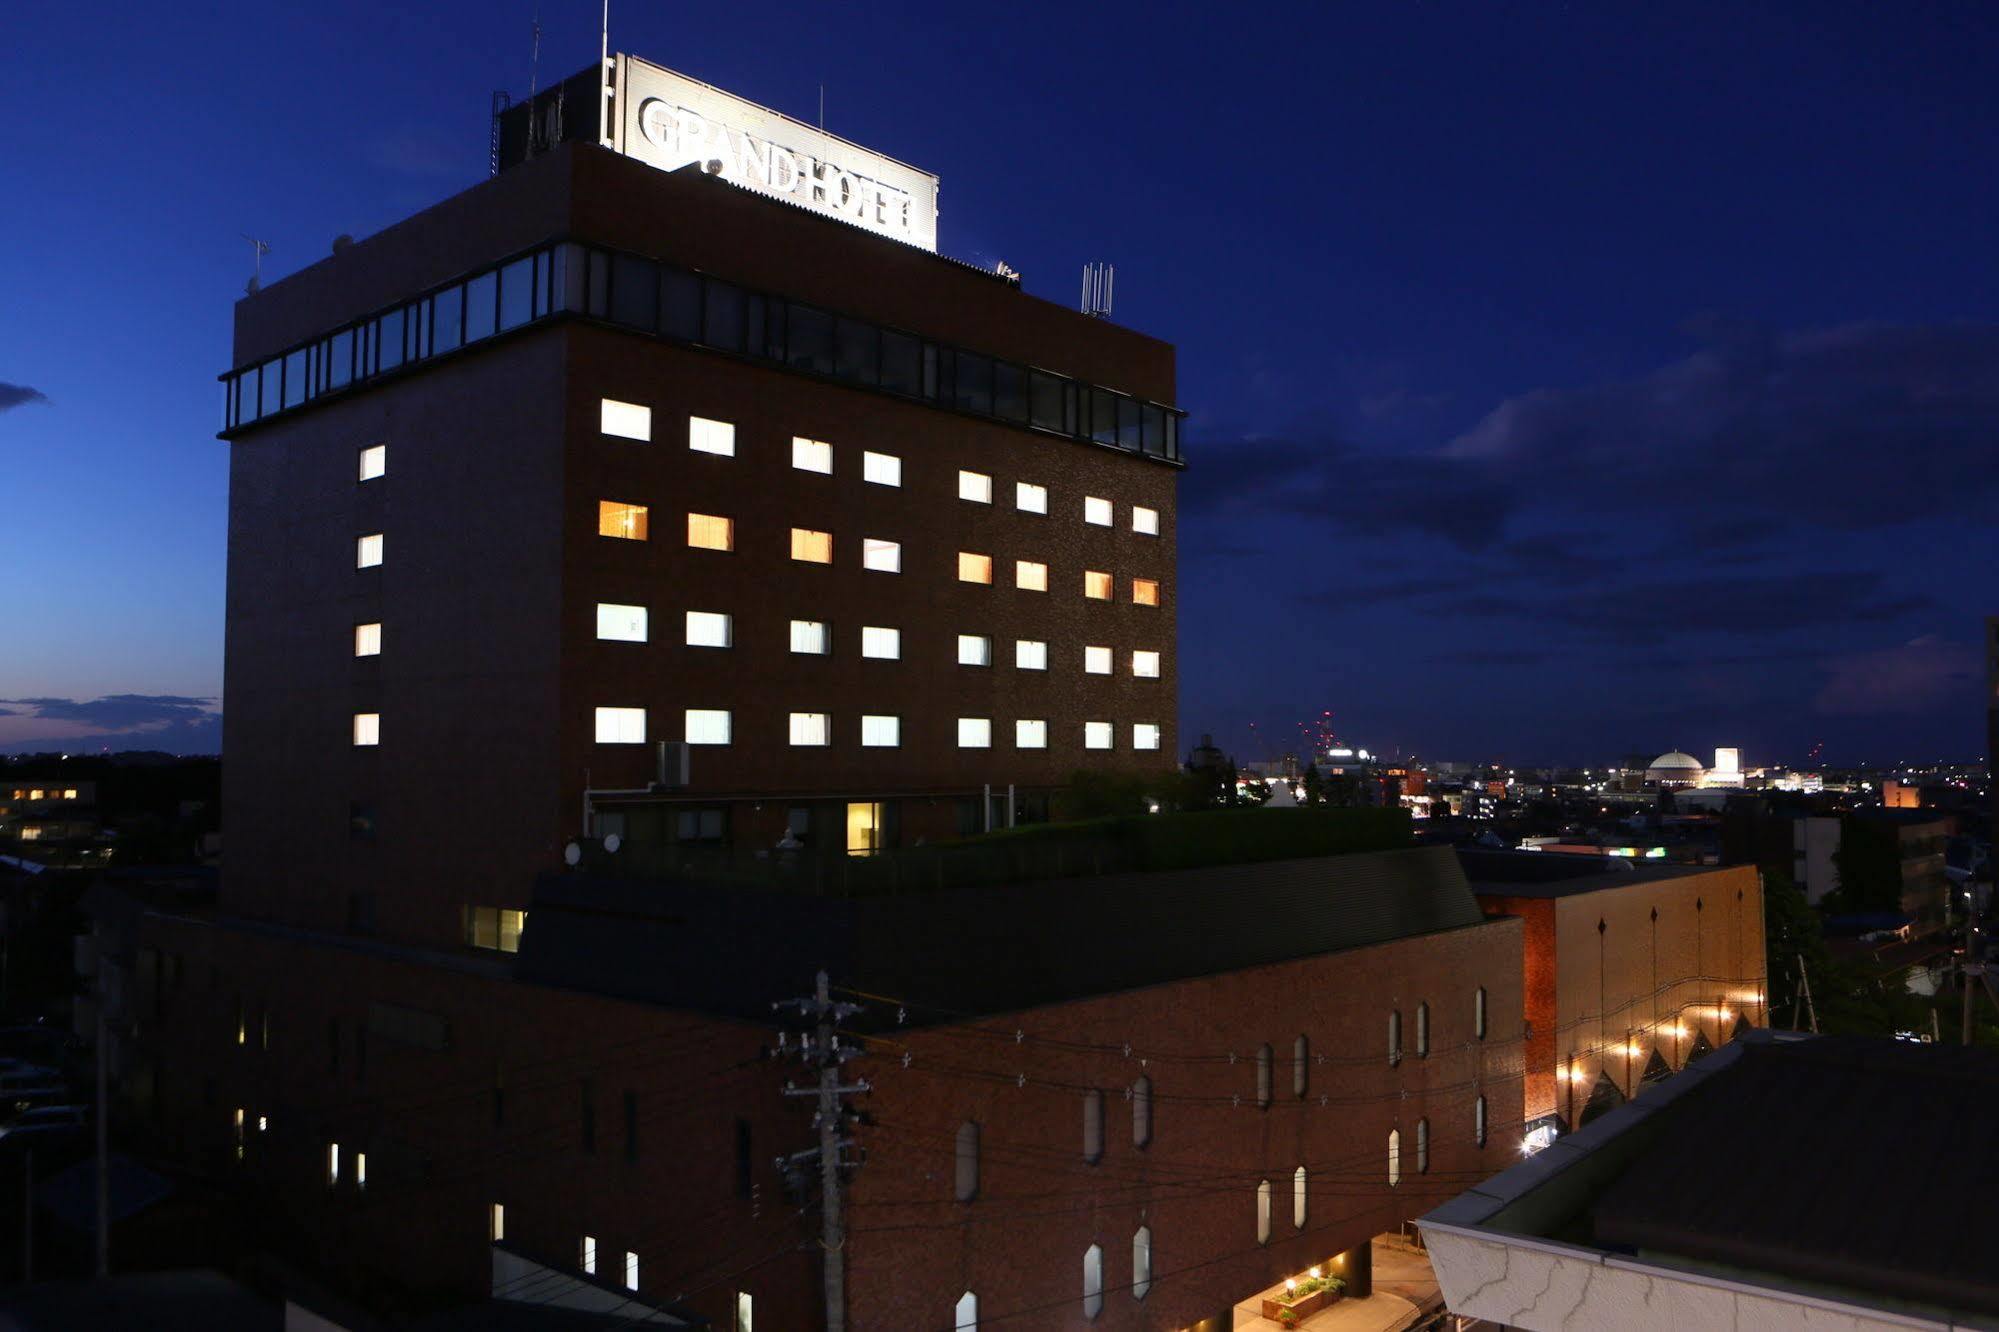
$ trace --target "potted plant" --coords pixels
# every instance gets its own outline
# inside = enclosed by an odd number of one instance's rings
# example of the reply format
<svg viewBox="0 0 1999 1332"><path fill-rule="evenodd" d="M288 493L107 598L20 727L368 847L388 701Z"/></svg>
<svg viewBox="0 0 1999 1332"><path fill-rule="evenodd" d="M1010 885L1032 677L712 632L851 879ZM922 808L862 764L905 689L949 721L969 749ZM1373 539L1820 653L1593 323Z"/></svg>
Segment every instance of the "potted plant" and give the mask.
<svg viewBox="0 0 1999 1332"><path fill-rule="evenodd" d="M1346 1283L1341 1277L1322 1276L1314 1269L1307 1277L1287 1280L1284 1291L1280 1295L1263 1299L1261 1303L1262 1317L1288 1328L1297 1327L1303 1319L1342 1299Z"/></svg>

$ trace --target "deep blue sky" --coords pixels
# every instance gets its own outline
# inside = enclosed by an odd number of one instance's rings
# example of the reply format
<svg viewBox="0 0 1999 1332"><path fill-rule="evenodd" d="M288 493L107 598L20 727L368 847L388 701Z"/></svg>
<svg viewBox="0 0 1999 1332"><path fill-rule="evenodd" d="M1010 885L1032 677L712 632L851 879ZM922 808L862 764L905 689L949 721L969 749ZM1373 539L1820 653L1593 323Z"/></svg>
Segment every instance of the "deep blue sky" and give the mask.
<svg viewBox="0 0 1999 1332"><path fill-rule="evenodd" d="M1796 759L1822 738L1828 762L1980 754L1979 616L1997 609L1999 454L1999 103L1990 95L1999 31L1983 5L1587 6L1389 3L1330 6L700 6L616 0L612 43L808 119L825 84L828 128L942 175L942 250L1022 270L1029 290L1068 303L1086 258L1117 264L1117 319L1178 343L1192 462L1181 487L1181 677L1185 739L1211 729L1247 760L1275 750L1322 709L1357 743L1442 757L1603 760L1630 750L1741 744L1749 763ZM482 177L491 89L527 90L531 0L421 5L23 6L10 16L4 72L17 127L0 156L0 454L0 701L0 750L147 724L162 748L213 746L220 679L227 466L215 430L232 303L250 269L244 231L271 241L267 279L316 261L336 233L368 234ZM588 65L597 45L595 3L543 3L543 81Z"/></svg>

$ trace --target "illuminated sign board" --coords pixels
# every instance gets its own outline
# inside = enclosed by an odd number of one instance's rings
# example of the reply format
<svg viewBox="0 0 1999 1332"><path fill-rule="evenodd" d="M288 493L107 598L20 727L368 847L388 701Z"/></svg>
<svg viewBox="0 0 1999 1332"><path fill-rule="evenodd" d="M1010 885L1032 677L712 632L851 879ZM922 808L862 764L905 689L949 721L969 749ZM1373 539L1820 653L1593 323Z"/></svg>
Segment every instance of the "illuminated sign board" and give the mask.
<svg viewBox="0 0 1999 1332"><path fill-rule="evenodd" d="M634 56L615 56L606 146L667 171L694 165L732 183L925 250L935 252L938 178L807 124Z"/></svg>

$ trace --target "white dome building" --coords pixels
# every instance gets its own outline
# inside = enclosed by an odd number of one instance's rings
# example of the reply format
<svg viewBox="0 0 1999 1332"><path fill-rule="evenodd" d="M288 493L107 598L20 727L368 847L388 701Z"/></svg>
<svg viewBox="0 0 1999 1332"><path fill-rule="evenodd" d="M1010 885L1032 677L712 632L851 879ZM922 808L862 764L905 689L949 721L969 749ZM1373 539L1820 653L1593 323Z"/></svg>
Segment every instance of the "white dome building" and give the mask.
<svg viewBox="0 0 1999 1332"><path fill-rule="evenodd" d="M1661 755L1652 761L1646 770L1645 784L1662 788L1695 787L1700 786L1706 773L1703 765L1694 757L1681 751L1675 750Z"/></svg>

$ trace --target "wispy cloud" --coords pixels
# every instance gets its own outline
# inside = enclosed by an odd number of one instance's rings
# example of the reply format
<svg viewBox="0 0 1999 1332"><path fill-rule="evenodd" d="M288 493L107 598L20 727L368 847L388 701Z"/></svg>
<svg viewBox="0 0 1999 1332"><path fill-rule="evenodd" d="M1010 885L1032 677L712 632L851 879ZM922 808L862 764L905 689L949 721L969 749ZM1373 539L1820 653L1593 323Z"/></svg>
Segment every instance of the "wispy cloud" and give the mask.
<svg viewBox="0 0 1999 1332"><path fill-rule="evenodd" d="M211 753L219 751L221 716L212 698L165 695L120 694L85 700L45 697L0 700L0 744L0 751L18 752L57 748L159 749L177 753Z"/></svg>
<svg viewBox="0 0 1999 1332"><path fill-rule="evenodd" d="M25 405L39 403L46 404L49 400L46 394L34 387L0 381L0 413Z"/></svg>

